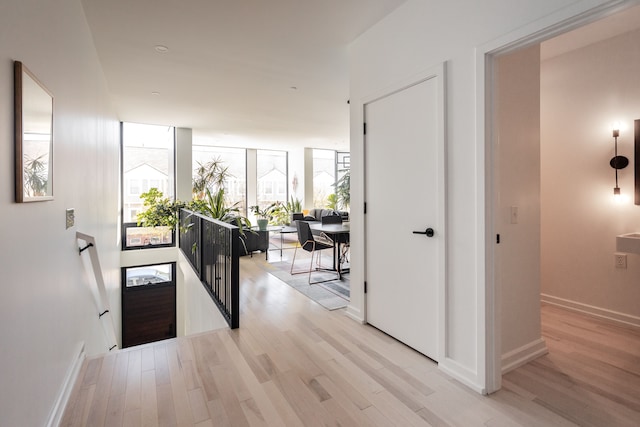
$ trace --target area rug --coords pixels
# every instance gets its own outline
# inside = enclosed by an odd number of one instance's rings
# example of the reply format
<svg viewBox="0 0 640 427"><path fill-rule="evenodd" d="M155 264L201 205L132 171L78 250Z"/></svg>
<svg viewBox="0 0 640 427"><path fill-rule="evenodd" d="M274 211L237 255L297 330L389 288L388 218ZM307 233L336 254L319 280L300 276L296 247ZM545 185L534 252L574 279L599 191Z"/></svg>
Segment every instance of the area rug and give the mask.
<svg viewBox="0 0 640 427"><path fill-rule="evenodd" d="M305 273L301 274L291 275L290 270L291 266L290 262L262 262L263 268L271 274L316 302L330 311L346 307L348 304L350 296L350 285L348 277L343 276L343 279L329 280L337 276L336 272L312 272L312 281L330 280L322 283L309 285L308 280L308 274Z"/></svg>

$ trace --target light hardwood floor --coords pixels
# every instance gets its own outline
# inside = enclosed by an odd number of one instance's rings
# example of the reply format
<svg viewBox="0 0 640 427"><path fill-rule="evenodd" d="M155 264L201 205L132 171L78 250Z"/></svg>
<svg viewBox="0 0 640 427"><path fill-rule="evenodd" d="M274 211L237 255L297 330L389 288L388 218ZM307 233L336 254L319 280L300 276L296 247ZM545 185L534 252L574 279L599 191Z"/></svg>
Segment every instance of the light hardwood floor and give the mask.
<svg viewBox="0 0 640 427"><path fill-rule="evenodd" d="M63 419L63 426L300 426L556 426L584 425L607 426L640 425L640 333L630 328L623 328L574 315L552 307L543 307L543 328L551 353L505 376L503 389L492 396L481 396L440 372L436 364L373 328L361 325L345 317L343 311L329 312L259 268L255 259L242 258L241 327L237 331L222 330L150 344L86 360Z"/></svg>
<svg viewBox="0 0 640 427"><path fill-rule="evenodd" d="M517 394L581 426L640 426L640 329L590 317L545 304L542 308L542 333L549 350L548 354L504 376L503 385L505 391ZM500 400L502 396L498 392L496 399Z"/></svg>

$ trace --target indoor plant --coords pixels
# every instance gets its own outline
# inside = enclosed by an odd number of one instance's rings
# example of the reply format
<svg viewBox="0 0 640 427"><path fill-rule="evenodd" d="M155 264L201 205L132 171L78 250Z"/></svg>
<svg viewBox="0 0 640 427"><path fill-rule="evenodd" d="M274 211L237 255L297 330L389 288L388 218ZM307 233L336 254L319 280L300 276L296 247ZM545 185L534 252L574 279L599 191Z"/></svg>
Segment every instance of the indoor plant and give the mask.
<svg viewBox="0 0 640 427"><path fill-rule="evenodd" d="M344 209L348 209L350 204L350 170L347 170L344 174L334 185L335 189L335 193L337 197L337 204L340 208Z"/></svg>
<svg viewBox="0 0 640 427"><path fill-rule="evenodd" d="M234 224L241 228L241 232L244 226L251 226L251 225L248 219L240 214L240 209L237 202L232 205L227 206L225 198L225 192L223 187L213 193L211 193L210 189L206 188L204 193L204 198L201 200L193 200L190 204L190 209L202 214L221 221Z"/></svg>
<svg viewBox="0 0 640 427"><path fill-rule="evenodd" d="M228 166L223 166L223 161L219 158L215 158L205 163L198 162L198 166L195 171L195 175L192 180L192 187L193 199L202 200L206 197L206 190L208 189L216 191L223 188L226 180L232 176L228 171Z"/></svg>
<svg viewBox="0 0 640 427"><path fill-rule="evenodd" d="M271 208L270 216L271 218L271 223L275 225L287 225L291 224L292 220L292 215L295 213L301 213L302 211L301 201L291 196L289 201L287 203L277 202L273 204L276 205Z"/></svg>
<svg viewBox="0 0 640 427"><path fill-rule="evenodd" d="M267 229L268 223L272 217L273 210L279 205L275 202L263 209L258 205L250 206L251 211L257 218L257 222L259 230L263 231Z"/></svg>
<svg viewBox="0 0 640 427"><path fill-rule="evenodd" d="M147 209L137 214L137 225L147 227L167 227L173 230L179 221L179 213L180 209L186 207L186 203L179 201L174 201L164 197L163 193L156 188L151 188L148 192L141 194L140 197L143 201L143 206Z"/></svg>

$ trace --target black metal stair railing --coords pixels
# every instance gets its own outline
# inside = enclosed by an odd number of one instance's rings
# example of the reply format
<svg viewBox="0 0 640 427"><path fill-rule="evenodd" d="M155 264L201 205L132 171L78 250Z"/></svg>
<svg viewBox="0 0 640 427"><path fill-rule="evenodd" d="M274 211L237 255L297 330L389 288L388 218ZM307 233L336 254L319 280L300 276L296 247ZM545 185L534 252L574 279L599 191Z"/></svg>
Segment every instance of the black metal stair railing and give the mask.
<svg viewBox="0 0 640 427"><path fill-rule="evenodd" d="M184 255L190 262L194 270L232 329L239 328L239 261L241 240L238 227L183 209L180 213L180 231L179 246Z"/></svg>

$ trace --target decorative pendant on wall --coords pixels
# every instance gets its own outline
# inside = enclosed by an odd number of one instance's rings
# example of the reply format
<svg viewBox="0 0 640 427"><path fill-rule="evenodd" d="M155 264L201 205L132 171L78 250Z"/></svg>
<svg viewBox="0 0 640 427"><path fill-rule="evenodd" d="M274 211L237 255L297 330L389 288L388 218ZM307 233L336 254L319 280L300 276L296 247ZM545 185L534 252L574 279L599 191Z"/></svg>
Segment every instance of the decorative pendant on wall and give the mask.
<svg viewBox="0 0 640 427"><path fill-rule="evenodd" d="M634 121L635 127L634 155L635 196L635 205L640 205L640 118Z"/></svg>

